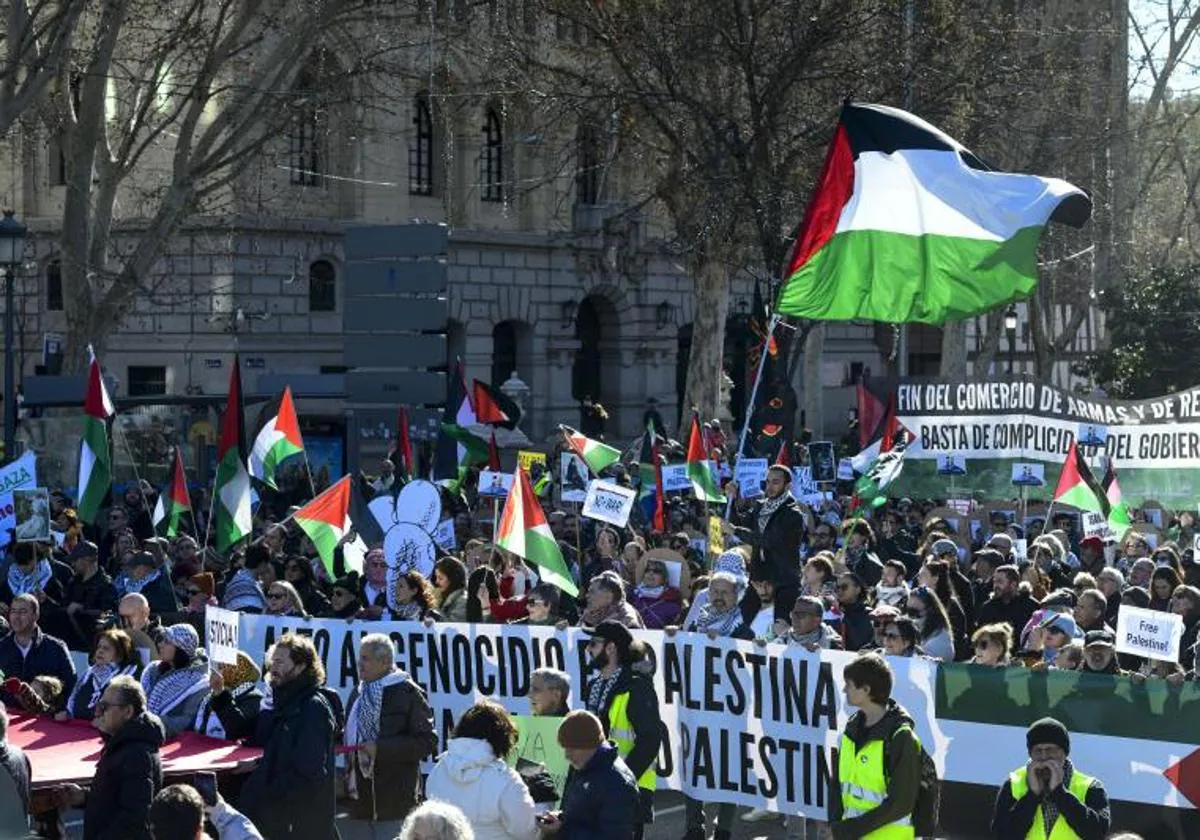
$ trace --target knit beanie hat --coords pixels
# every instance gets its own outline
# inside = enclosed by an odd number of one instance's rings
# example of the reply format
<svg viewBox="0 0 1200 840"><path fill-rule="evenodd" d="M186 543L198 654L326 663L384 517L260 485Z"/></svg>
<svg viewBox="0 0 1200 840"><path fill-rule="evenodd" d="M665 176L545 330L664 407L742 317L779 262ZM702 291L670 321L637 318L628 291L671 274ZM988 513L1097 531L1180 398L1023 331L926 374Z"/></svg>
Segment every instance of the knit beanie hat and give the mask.
<svg viewBox="0 0 1200 840"><path fill-rule="evenodd" d="M194 655L200 643L198 633L191 625L181 623L169 626L163 630L162 639L176 647L190 657Z"/></svg>
<svg viewBox="0 0 1200 840"><path fill-rule="evenodd" d="M1027 745L1027 750L1031 751L1035 745L1050 744L1059 746L1068 756L1070 752L1070 738L1068 730L1062 723L1051 717L1045 717L1035 722L1028 728L1026 737Z"/></svg>
<svg viewBox="0 0 1200 840"><path fill-rule="evenodd" d="M558 743L565 749L595 749L604 741L604 735L602 725L599 719L592 713L584 710L576 710L569 713L563 720L558 729Z"/></svg>
<svg viewBox="0 0 1200 840"><path fill-rule="evenodd" d="M189 581L199 589L207 596L213 596L215 589L215 580L213 574L206 572L202 572L192 576Z"/></svg>

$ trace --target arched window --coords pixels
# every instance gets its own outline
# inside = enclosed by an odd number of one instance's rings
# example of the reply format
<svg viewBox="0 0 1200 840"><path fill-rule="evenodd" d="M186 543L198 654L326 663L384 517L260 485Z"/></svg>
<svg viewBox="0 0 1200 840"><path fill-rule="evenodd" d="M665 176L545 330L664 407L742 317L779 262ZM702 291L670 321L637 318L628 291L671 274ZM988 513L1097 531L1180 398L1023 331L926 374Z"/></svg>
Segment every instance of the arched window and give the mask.
<svg viewBox="0 0 1200 840"><path fill-rule="evenodd" d="M483 153L481 162L482 200L489 202L502 202L504 198L503 136L500 117L494 108L487 108L483 131Z"/></svg>
<svg viewBox="0 0 1200 840"><path fill-rule="evenodd" d="M433 159L434 137L432 108L427 94L419 94L414 101L414 134L409 149L409 180L410 194L428 196L434 195L433 170Z"/></svg>
<svg viewBox="0 0 1200 840"><path fill-rule="evenodd" d="M327 260L317 260L310 265L309 274L309 312L331 312L336 311L336 271L332 263Z"/></svg>
<svg viewBox="0 0 1200 840"><path fill-rule="evenodd" d="M46 311L64 311L64 297L61 264L61 259L55 258L46 263L45 275Z"/></svg>
<svg viewBox="0 0 1200 840"><path fill-rule="evenodd" d="M328 141L329 127L327 111L319 96L319 80L315 73L305 71L298 78L294 88L294 111L289 135L291 183L303 186L323 186L328 166Z"/></svg>

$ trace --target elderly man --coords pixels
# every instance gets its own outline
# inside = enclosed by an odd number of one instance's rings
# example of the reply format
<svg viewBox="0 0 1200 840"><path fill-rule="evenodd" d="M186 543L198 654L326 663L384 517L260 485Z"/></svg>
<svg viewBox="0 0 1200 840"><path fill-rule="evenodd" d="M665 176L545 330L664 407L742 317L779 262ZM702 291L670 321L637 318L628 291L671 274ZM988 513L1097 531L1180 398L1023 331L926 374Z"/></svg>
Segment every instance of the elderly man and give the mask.
<svg viewBox="0 0 1200 840"><path fill-rule="evenodd" d="M587 586L587 603L580 620L580 626L584 628L593 628L607 620L616 621L628 628L642 629L644 625L639 614L625 599L624 585L617 572L606 570L593 577Z"/></svg>
<svg viewBox="0 0 1200 840"><path fill-rule="evenodd" d="M1107 605L1107 600L1104 594L1098 589L1089 588L1080 593L1078 600L1074 608L1074 617L1081 632L1085 633L1096 630L1112 630L1106 625Z"/></svg>
<svg viewBox="0 0 1200 840"><path fill-rule="evenodd" d="M7 734L9 721L7 712L4 706L0 704L0 773L6 773L12 779L19 799L23 804L22 815L29 812L32 771L30 763L28 758L20 748L7 742Z"/></svg>
<svg viewBox="0 0 1200 840"><path fill-rule="evenodd" d="M563 717L569 712L568 702L571 690L571 679L568 673L544 666L531 672L528 697L533 716Z"/></svg>
<svg viewBox="0 0 1200 840"><path fill-rule="evenodd" d="M156 622L152 621L149 603L141 593L131 593L122 597L118 605L119 625L130 635L135 648L146 651L149 658L157 651L157 636L161 632Z"/></svg>
<svg viewBox="0 0 1200 840"><path fill-rule="evenodd" d="M0 640L0 671L8 678L16 678L27 684L38 676L55 677L63 683L63 696L69 696L76 682L76 673L66 645L62 640L44 633L38 625L40 605L36 597L28 593L14 597L9 612L10 633ZM19 698L0 687L0 703L16 704Z"/></svg>
<svg viewBox="0 0 1200 840"><path fill-rule="evenodd" d="M418 802L421 761L433 755L437 744L433 713L423 689L404 671L395 666L393 642L385 634L368 634L361 639L358 661L359 682L350 695L346 722L345 745L352 750L347 766L346 789L352 801L350 808L351 821L342 834L343 840L394 838L404 819Z"/></svg>
<svg viewBox="0 0 1200 840"><path fill-rule="evenodd" d="M383 549L373 548L365 554L365 576L360 580L359 597L363 606L360 617L375 620L386 620L390 618L387 602L387 583L388 565Z"/></svg>
<svg viewBox="0 0 1200 840"><path fill-rule="evenodd" d="M55 799L58 806L84 807L83 840L106 840L110 838L125 840L152 840L148 819L150 806L162 783L162 771L159 751L165 739L165 733L158 718L146 710L146 698L141 686L132 676L122 675L111 679L96 707L93 726L99 730L105 743L100 755L92 781L87 791L74 784L65 784L55 790Z"/></svg>
<svg viewBox="0 0 1200 840"><path fill-rule="evenodd" d="M562 810L538 817L544 835L554 836L560 833L565 840L599 838L606 840L632 840L637 820L638 790L634 774L621 758L616 747L605 740L601 721L588 711L573 711L565 718L558 730L558 740L573 771L568 780L562 803Z"/></svg>

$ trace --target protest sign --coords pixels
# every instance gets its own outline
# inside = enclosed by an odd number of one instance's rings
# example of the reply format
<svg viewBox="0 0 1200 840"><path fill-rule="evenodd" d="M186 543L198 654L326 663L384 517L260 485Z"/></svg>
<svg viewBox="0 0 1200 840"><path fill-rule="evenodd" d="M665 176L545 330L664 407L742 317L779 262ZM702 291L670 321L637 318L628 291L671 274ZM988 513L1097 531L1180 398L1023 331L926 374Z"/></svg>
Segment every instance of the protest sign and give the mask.
<svg viewBox="0 0 1200 840"><path fill-rule="evenodd" d="M594 479L589 484L587 493L581 512L583 516L605 522L622 528L627 524L637 493L634 489Z"/></svg>
<svg viewBox="0 0 1200 840"><path fill-rule="evenodd" d="M692 487L690 479L687 474L687 463L664 465L661 470L663 481L664 492L675 492L690 491Z"/></svg>
<svg viewBox="0 0 1200 840"><path fill-rule="evenodd" d="M239 613L213 606L207 606L205 613L205 650L214 663L236 665L239 648Z"/></svg>
<svg viewBox="0 0 1200 840"><path fill-rule="evenodd" d="M421 526L406 522L399 522L385 533L382 549L389 567L389 573L404 574L411 570L415 569L427 578L431 578L437 554L433 539Z"/></svg>
<svg viewBox="0 0 1200 840"><path fill-rule="evenodd" d="M708 533L707 548L709 553L714 556L719 555L724 552L724 537L721 526L722 522L721 518L716 516L708 516Z"/></svg>
<svg viewBox="0 0 1200 840"><path fill-rule="evenodd" d="M838 461L837 476L838 480L845 481L853 481L855 478L853 459L849 458L843 458Z"/></svg>
<svg viewBox="0 0 1200 840"><path fill-rule="evenodd" d="M1045 465L1038 463L1018 463L1011 466L1011 484L1023 487L1042 487L1045 483Z"/></svg>
<svg viewBox="0 0 1200 840"><path fill-rule="evenodd" d="M966 460L961 455L948 454L938 456L938 462L937 471L939 475L952 476L956 476L965 475L967 471Z"/></svg>
<svg viewBox="0 0 1200 840"><path fill-rule="evenodd" d="M407 483L396 497L394 521L409 522L419 525L425 531L432 532L437 526L441 518L441 495L438 487L431 482L423 480L415 480Z"/></svg>
<svg viewBox="0 0 1200 840"><path fill-rule="evenodd" d="M1116 626L1116 652L1159 660L1178 661L1180 645L1184 629L1182 616L1160 611L1122 605L1118 611Z"/></svg>
<svg viewBox="0 0 1200 840"><path fill-rule="evenodd" d="M43 487L19 489L13 491L13 503L15 514L15 537L18 542L50 542L50 513L48 489Z"/></svg>
<svg viewBox="0 0 1200 840"><path fill-rule="evenodd" d="M820 483L836 481L836 465L833 442L818 441L809 444L808 449L809 462L813 481Z"/></svg>
<svg viewBox="0 0 1200 840"><path fill-rule="evenodd" d="M8 544L10 537L10 532L16 529L16 519L13 492L19 489L29 489L36 486L36 455L31 451L24 454L11 464L0 470L0 547Z"/></svg>
<svg viewBox="0 0 1200 840"><path fill-rule="evenodd" d="M545 454L540 452L523 450L518 450L518 466L528 472L532 471L534 465L537 464L545 469L547 462L547 458Z"/></svg>
<svg viewBox="0 0 1200 840"><path fill-rule="evenodd" d="M734 479L737 483L740 497L744 499L749 499L761 496L768 469L768 462L766 458L742 458L737 461L735 468Z"/></svg>
<svg viewBox="0 0 1200 840"><path fill-rule="evenodd" d="M560 796L563 791L570 766L557 739L558 728L563 721L562 717L524 715L514 715L512 718L518 733L518 742L507 758L507 763L520 772L525 764L543 766L551 778Z"/></svg>
<svg viewBox="0 0 1200 840"><path fill-rule="evenodd" d="M513 474L489 470L484 470L480 473L478 494L483 497L496 498L506 498L514 482Z"/></svg>
<svg viewBox="0 0 1200 840"><path fill-rule="evenodd" d="M793 478L792 492L795 497L799 498L813 494L820 493L820 489L812 476L812 472L811 467L807 466L792 468Z"/></svg>
<svg viewBox="0 0 1200 840"><path fill-rule="evenodd" d="M435 544L446 552L451 552L457 547L456 536L453 519L446 519L441 521L433 532L432 537Z"/></svg>
<svg viewBox="0 0 1200 840"><path fill-rule="evenodd" d="M561 502L582 503L586 497L589 472L585 462L576 454L569 452L561 452L560 457L560 498Z"/></svg>

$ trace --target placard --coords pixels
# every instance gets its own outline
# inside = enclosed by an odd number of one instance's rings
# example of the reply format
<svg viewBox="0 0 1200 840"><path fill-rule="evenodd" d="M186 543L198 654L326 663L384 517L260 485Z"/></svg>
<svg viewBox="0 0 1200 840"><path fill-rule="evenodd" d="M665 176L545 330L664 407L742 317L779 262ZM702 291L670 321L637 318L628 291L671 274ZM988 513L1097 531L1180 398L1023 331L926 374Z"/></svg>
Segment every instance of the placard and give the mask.
<svg viewBox="0 0 1200 840"><path fill-rule="evenodd" d="M963 456L951 454L939 454L937 461L937 474L945 476L956 476L967 474L966 460Z"/></svg>
<svg viewBox="0 0 1200 840"><path fill-rule="evenodd" d="M31 451L27 451L17 460L0 470L0 547L7 545L16 526L16 520L13 491L20 489L28 489L36 486L36 455Z"/></svg>
<svg viewBox="0 0 1200 840"><path fill-rule="evenodd" d="M518 450L518 463L519 467L527 472L532 472L533 464L540 464L543 469L546 467L547 461L546 455L540 452L523 450Z"/></svg>
<svg viewBox="0 0 1200 840"><path fill-rule="evenodd" d="M692 487L690 478L687 473L687 463L665 465L661 469L664 492L673 492L690 491Z"/></svg>
<svg viewBox="0 0 1200 840"><path fill-rule="evenodd" d="M221 664L236 665L239 648L239 634L240 618L238 612L208 605L205 614L205 648L211 661Z"/></svg>
<svg viewBox="0 0 1200 840"><path fill-rule="evenodd" d="M849 481L853 481L855 477L853 459L849 458L843 458L838 461L837 476L838 480Z"/></svg>
<svg viewBox="0 0 1200 840"><path fill-rule="evenodd" d="M1106 426L1098 425L1090 423L1079 424L1077 435L1077 442L1079 446L1096 447L1105 447L1108 437L1108 430Z"/></svg>
<svg viewBox="0 0 1200 840"><path fill-rule="evenodd" d="M589 484L587 493L581 512L583 516L608 523L623 528L627 523L638 492L632 489L594 479Z"/></svg>
<svg viewBox="0 0 1200 840"><path fill-rule="evenodd" d="M1023 538L1013 540L1012 551L1013 559L1018 562L1024 562L1027 558L1027 540Z"/></svg>
<svg viewBox="0 0 1200 840"><path fill-rule="evenodd" d="M808 445L809 462L813 481L818 482L835 482L837 478L836 462L834 454L834 447L832 442L824 441L817 441Z"/></svg>
<svg viewBox="0 0 1200 840"><path fill-rule="evenodd" d="M1012 465L1012 484L1019 486L1040 487L1045 484L1045 465L1038 463L1017 463Z"/></svg>
<svg viewBox="0 0 1200 840"><path fill-rule="evenodd" d="M18 542L50 542L50 513L48 489L41 487L13 490L13 503L15 515L15 537Z"/></svg>
<svg viewBox="0 0 1200 840"><path fill-rule="evenodd" d="M557 741L557 731L564 718L547 716L513 715L512 720L516 727L518 735L517 743L506 759L508 764L519 772L524 764L542 765L553 781L555 788L561 797L564 790L570 766L566 759L564 750Z"/></svg>
<svg viewBox="0 0 1200 840"><path fill-rule="evenodd" d="M792 492L795 497L799 498L820 492L820 489L812 477L812 472L811 467L807 466L801 467L793 467L792 471L793 475L793 483Z"/></svg>
<svg viewBox="0 0 1200 840"><path fill-rule="evenodd" d="M561 452L560 457L560 498L561 502L582 503L586 499L589 471L584 460L574 453L570 452Z"/></svg>
<svg viewBox="0 0 1200 840"><path fill-rule="evenodd" d="M478 494L482 497L495 498L503 498L507 496L511 489L514 479L514 475L510 473L488 470L484 470L480 473Z"/></svg>
<svg viewBox="0 0 1200 840"><path fill-rule="evenodd" d="M766 479L769 465L767 458L741 458L735 464L734 479L737 483L739 496L744 499L750 499L763 495L763 485Z"/></svg>
<svg viewBox="0 0 1200 840"><path fill-rule="evenodd" d="M1118 610L1116 625L1116 652L1159 660L1175 662L1179 660L1180 647L1184 628L1182 616L1166 612L1123 605Z"/></svg>
<svg viewBox="0 0 1200 840"><path fill-rule="evenodd" d="M441 521L432 533L432 537L435 544L446 552L451 552L457 547L456 536L453 517Z"/></svg>
<svg viewBox="0 0 1200 840"><path fill-rule="evenodd" d="M724 552L724 537L721 526L722 522L721 518L716 516L709 516L708 521L708 541L707 545L709 553L714 556L719 555Z"/></svg>

